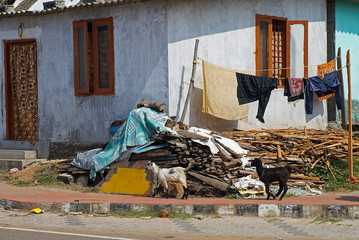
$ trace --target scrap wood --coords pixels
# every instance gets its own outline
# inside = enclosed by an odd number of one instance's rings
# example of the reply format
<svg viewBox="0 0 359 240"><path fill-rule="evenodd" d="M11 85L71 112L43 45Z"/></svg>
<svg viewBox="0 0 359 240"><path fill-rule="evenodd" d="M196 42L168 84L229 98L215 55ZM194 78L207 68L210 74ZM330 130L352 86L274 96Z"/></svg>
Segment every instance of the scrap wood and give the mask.
<svg viewBox="0 0 359 240"><path fill-rule="evenodd" d="M225 192L226 191L229 189L230 185L224 182L211 178L204 176L200 174L196 173L192 171L187 172L192 176L204 182Z"/></svg>
<svg viewBox="0 0 359 240"><path fill-rule="evenodd" d="M280 159L281 161L282 157L282 151L279 144L277 146L278 159Z"/></svg>
<svg viewBox="0 0 359 240"><path fill-rule="evenodd" d="M240 156L233 150L229 147L228 147L224 144L219 141L215 138L214 139L216 143L230 154L231 154L232 157L237 158Z"/></svg>
<svg viewBox="0 0 359 240"><path fill-rule="evenodd" d="M308 177L309 173L308 169L312 169L316 167L326 167L334 175L330 165L330 160L334 158L348 157L348 131L328 129L330 130L300 129L291 129L278 129L255 131L256 130L244 131L240 131L224 132L224 135L229 136L242 147L249 150L249 153L240 155L252 158L258 157L269 160L266 164L273 167L291 163L292 166L296 168L294 174L300 173ZM354 139L353 142L354 155L359 156L359 141ZM322 161L326 165L317 165Z"/></svg>
<svg viewBox="0 0 359 240"><path fill-rule="evenodd" d="M228 169L241 165L243 163L239 160L233 160L235 161L225 162L223 161L219 164L223 167L222 168L227 170Z"/></svg>
<svg viewBox="0 0 359 240"><path fill-rule="evenodd" d="M211 140L218 149L219 151L218 153L222 160L224 161L228 161L228 162L233 160L233 157L228 154L225 150L226 149L224 149L213 139L211 139Z"/></svg>
<svg viewBox="0 0 359 240"><path fill-rule="evenodd" d="M328 162L328 161L323 160L323 161L327 166L333 176L334 179L336 180L335 174L333 172L331 168L329 163Z"/></svg>
<svg viewBox="0 0 359 240"><path fill-rule="evenodd" d="M184 130L180 130L176 131L182 136L186 137L187 138L191 139L206 140L204 141L209 140L209 137L203 136L196 133L191 132Z"/></svg>
<svg viewBox="0 0 359 240"><path fill-rule="evenodd" d="M320 181L320 177L313 177L302 175L291 174L291 178L298 179L311 180Z"/></svg>

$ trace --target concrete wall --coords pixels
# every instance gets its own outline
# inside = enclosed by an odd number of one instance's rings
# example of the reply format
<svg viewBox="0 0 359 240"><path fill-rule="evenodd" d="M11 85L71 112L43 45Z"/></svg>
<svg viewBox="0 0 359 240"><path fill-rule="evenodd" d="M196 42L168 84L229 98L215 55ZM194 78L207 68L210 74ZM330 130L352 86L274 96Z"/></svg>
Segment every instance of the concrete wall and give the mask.
<svg viewBox="0 0 359 240"><path fill-rule="evenodd" d="M335 45L337 50L341 46L342 61L342 65L345 66L346 64L346 55L348 50L350 50L351 70L351 82L352 104L352 116L353 122L358 123L359 121L359 52L359 3L336 1L335 8ZM344 91L346 102L346 109L348 106L348 88L347 69L343 70ZM340 115L337 119L341 120ZM338 115L340 114L340 111L337 111ZM348 119L348 116L345 117Z"/></svg>
<svg viewBox="0 0 359 240"><path fill-rule="evenodd" d="M100 142L109 139L109 127L112 121L127 118L129 111L136 107L137 102L144 98L149 101L163 102L168 104L167 27L165 5L160 1L152 1L150 2L112 6L104 8L85 8L80 10L48 15L5 18L0 18L0 40L19 39L17 30L20 23L24 23L25 29L24 38L36 38L38 51L38 82L39 136L41 141L67 141ZM73 33L72 24L74 20L102 18L113 16L114 22L115 81L115 96L99 96L75 97L74 90L74 84ZM4 82L1 76L0 87L1 93L0 104L1 108L0 117L0 140L6 139L6 122ZM4 77L4 45L1 41L0 48L0 74Z"/></svg>
<svg viewBox="0 0 359 240"><path fill-rule="evenodd" d="M289 20L309 20L309 65L318 65L326 62L326 0L317 1L307 0L300 1L290 0L257 0L249 1L228 0L224 1L206 0L184 0L180 2L174 0L170 0L168 10L168 44L169 66L169 100L170 104L169 111L170 115L176 115L180 118L188 89L192 68L192 62L195 39L200 39L199 45L198 56L214 64L233 69L255 71L255 14L285 17ZM258 101L251 103L248 124L238 121L226 121L201 112L203 86L201 65L198 65L196 75L194 92L189 110L186 114L186 121L192 125L221 130L237 128L249 129L268 128L304 127L321 129L326 127L327 121L326 101L320 102L314 96L314 113L310 115L305 115L304 100L290 106L283 94L283 89L277 89L273 91L264 116L266 123L262 124L255 118L257 111ZM309 67L309 76L316 75L316 67Z"/></svg>

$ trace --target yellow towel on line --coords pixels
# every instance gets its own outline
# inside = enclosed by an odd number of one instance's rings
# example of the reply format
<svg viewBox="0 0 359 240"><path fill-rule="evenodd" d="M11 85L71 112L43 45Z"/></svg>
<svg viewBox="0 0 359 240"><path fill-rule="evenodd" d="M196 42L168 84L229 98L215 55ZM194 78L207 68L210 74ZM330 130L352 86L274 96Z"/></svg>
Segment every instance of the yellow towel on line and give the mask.
<svg viewBox="0 0 359 240"><path fill-rule="evenodd" d="M236 71L218 66L207 62L202 60L203 78L203 101L202 112L210 114L216 117L228 120L240 120L248 123L249 104L239 105L237 95L237 85ZM246 71L237 71L246 74L250 74L250 72Z"/></svg>

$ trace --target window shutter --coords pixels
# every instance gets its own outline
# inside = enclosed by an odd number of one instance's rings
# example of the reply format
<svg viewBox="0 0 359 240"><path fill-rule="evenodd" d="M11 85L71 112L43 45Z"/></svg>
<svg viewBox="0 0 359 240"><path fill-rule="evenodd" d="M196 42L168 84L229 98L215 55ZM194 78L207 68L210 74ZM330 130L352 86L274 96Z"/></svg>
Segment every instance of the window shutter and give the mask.
<svg viewBox="0 0 359 240"><path fill-rule="evenodd" d="M112 17L111 19L107 19L93 22L93 30L94 62L94 85L95 93L114 93L114 55L113 30Z"/></svg>
<svg viewBox="0 0 359 240"><path fill-rule="evenodd" d="M288 68L286 72L287 77L308 77L308 21L302 20L304 21L287 21L287 64ZM290 66L293 69L289 69Z"/></svg>
<svg viewBox="0 0 359 240"><path fill-rule="evenodd" d="M85 94L89 93L89 72L88 67L89 69L88 48L88 30L86 21L79 21L73 23L74 35L74 63L75 95Z"/></svg>

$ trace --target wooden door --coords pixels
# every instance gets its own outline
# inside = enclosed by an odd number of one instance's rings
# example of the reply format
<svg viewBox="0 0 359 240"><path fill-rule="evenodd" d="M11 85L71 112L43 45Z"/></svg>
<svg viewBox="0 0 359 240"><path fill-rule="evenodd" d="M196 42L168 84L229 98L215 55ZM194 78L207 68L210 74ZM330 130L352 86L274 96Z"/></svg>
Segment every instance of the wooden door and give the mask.
<svg viewBox="0 0 359 240"><path fill-rule="evenodd" d="M23 39L21 40L13 40L5 41L5 78L6 100L6 112L7 134L7 139L22 141L30 141L33 143L38 140L38 128L39 124L38 109L38 97L37 74L37 60L36 39Z"/></svg>

